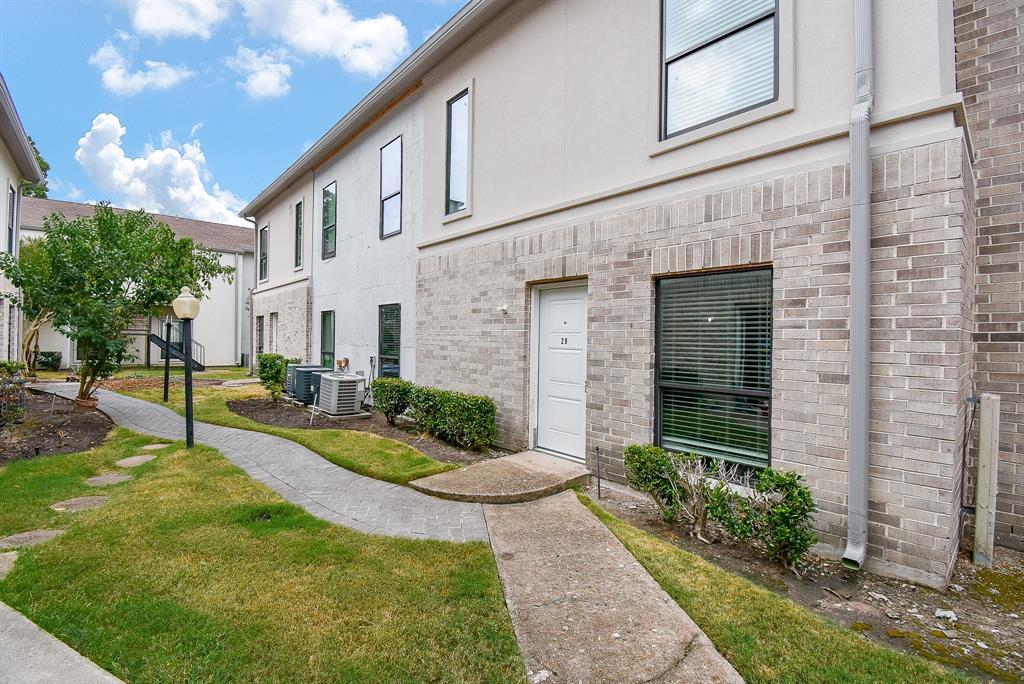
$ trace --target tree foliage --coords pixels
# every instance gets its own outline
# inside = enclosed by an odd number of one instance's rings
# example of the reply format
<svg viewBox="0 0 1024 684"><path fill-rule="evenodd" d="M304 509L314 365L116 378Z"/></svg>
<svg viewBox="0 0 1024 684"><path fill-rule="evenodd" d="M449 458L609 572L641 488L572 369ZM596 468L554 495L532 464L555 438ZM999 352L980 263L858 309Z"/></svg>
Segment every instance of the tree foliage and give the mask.
<svg viewBox="0 0 1024 684"><path fill-rule="evenodd" d="M34 154L38 165L42 173L42 180L38 183L22 182L22 192L24 196L39 198L47 198L48 194L48 173L50 166L40 153L36 144L30 135L28 139Z"/></svg>
<svg viewBox="0 0 1024 684"><path fill-rule="evenodd" d="M21 343L21 357L31 371L36 368L39 350L38 343L41 328L53 319L53 304L51 295L55 292L52 286L52 267L49 254L42 240L31 240L21 245L18 256L18 266L23 276L20 286L20 291L12 296L23 313L25 320Z"/></svg>
<svg viewBox="0 0 1024 684"><path fill-rule="evenodd" d="M79 359L82 363L79 398L89 398L100 381L116 372L121 365L133 359L125 331L135 317L161 313L179 293L181 287L187 286L201 299L217 278L230 279L234 269L221 264L217 253L199 246L189 238L177 239L169 227L144 211L120 212L100 203L92 215L69 220L56 213L44 220L45 237L39 240L44 257L31 264L0 254L0 269L17 286L30 294L15 297L20 308L39 302L52 312L53 327L77 344Z"/></svg>

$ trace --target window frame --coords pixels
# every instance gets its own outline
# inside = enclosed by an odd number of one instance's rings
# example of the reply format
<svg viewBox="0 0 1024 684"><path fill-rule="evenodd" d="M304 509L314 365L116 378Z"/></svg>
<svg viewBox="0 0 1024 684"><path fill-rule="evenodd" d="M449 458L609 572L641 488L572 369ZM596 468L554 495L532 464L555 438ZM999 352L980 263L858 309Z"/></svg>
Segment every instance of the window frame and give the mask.
<svg viewBox="0 0 1024 684"><path fill-rule="evenodd" d="M256 317L256 330L255 353L258 355L265 353L265 317L261 314Z"/></svg>
<svg viewBox="0 0 1024 684"><path fill-rule="evenodd" d="M781 0L774 0L773 10L764 12L743 24L711 38L693 47L670 56L665 54L666 6L667 0L661 0L659 4L659 46L658 50L660 67L659 78L659 141L664 142L686 135L728 119L780 101L781 85L780 28ZM675 132L669 133L667 126L668 96L667 91L669 66L676 62L737 34L770 17L773 22L773 64L774 84L772 97L737 109ZM789 107L777 113L792 109Z"/></svg>
<svg viewBox="0 0 1024 684"><path fill-rule="evenodd" d="M675 448L664 444L662 439L663 407L662 393L663 385L672 385L673 389L731 396L744 396L767 400L767 428L766 455L763 465L754 466L729 459L721 459L731 464L737 464L742 468L757 470L772 467L772 438L773 410L772 389L774 385L773 371L774 365L774 323L775 319L774 304L774 268L769 264L759 264L753 266L738 268L726 268L660 276L654 279L654 349L655 353L654 372L654 426L653 443L669 451L678 452ZM688 385L684 383L663 383L661 379L662 356L661 293L660 282L667 281L708 276L726 273L739 273L767 271L769 275L770 302L769 311L768 359L769 363L768 371L769 385L768 390L753 390L723 386Z"/></svg>
<svg viewBox="0 0 1024 684"><path fill-rule="evenodd" d="M336 326L336 319L335 310L321 310L320 314L320 356L321 366L329 368L333 370L335 368ZM325 344L324 333L326 328L325 323L325 316L330 315L331 341L331 349L328 353L324 349ZM330 363L325 362L325 358L330 355Z"/></svg>
<svg viewBox="0 0 1024 684"><path fill-rule="evenodd" d="M303 220L304 200L299 200L294 207L295 216L294 219L294 255L293 268L297 270L303 268L303 241L302 237L303 229Z"/></svg>
<svg viewBox="0 0 1024 684"><path fill-rule="evenodd" d="M444 173L445 183L444 204L442 212L442 224L446 224L472 215L472 193L473 141L474 83L472 80L461 88L445 102L445 166ZM464 97L468 97L467 108L466 165L466 199L464 207L454 212L448 212L451 187L451 105Z"/></svg>
<svg viewBox="0 0 1024 684"><path fill-rule="evenodd" d="M337 241L338 205L337 180L334 180L322 187L321 194L321 221L322 225L321 234L321 259L325 260L336 256ZM335 200L334 222L330 225L326 225L326 215L323 210L324 203L325 191L332 186ZM327 248L327 234L328 228L332 230L332 239L329 251Z"/></svg>
<svg viewBox="0 0 1024 684"><path fill-rule="evenodd" d="M261 282L267 281L269 277L269 223L258 231L258 280Z"/></svg>
<svg viewBox="0 0 1024 684"><path fill-rule="evenodd" d="M7 222L7 243L6 248L8 253L12 255L15 253L15 238L17 231L17 222L16 215L18 203L17 198L18 191L13 185L9 185L8 211Z"/></svg>
<svg viewBox="0 0 1024 684"><path fill-rule="evenodd" d="M379 239L381 240L401 234L403 226L402 213L403 209L404 171L404 143L400 134L379 148ZM396 142L399 146L399 187L397 191L385 197L383 187L384 177L384 150ZM398 229L390 233L384 234L384 206L387 201L397 196L399 202Z"/></svg>
<svg viewBox="0 0 1024 684"><path fill-rule="evenodd" d="M400 303L390 303L378 305L378 377L401 377L401 326L402 320ZM385 356L383 348L384 332L384 311L397 308L398 322L397 347L397 355L387 355L387 358L396 360L394 364L398 366L398 372L394 375L384 375L384 362Z"/></svg>

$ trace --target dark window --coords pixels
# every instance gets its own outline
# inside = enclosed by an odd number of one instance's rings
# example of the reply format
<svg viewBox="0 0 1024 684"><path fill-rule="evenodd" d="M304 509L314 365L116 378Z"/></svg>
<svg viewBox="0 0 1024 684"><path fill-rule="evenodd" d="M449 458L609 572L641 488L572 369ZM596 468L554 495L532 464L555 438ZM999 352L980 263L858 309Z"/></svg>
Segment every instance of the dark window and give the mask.
<svg viewBox="0 0 1024 684"><path fill-rule="evenodd" d="M402 140L400 136L380 149L380 239L401 233L402 191Z"/></svg>
<svg viewBox="0 0 1024 684"><path fill-rule="evenodd" d="M657 359L658 443L668 449L759 467L769 466L772 315L772 277L770 268L663 279L657 282Z"/></svg>
<svg viewBox="0 0 1024 684"><path fill-rule="evenodd" d="M379 353L380 377L400 377L401 314L401 304L387 304L379 307Z"/></svg>
<svg viewBox="0 0 1024 684"><path fill-rule="evenodd" d="M303 254L303 242L302 238L303 222L303 202L299 201L295 206L295 219L294 242L294 265L297 269L302 266Z"/></svg>
<svg viewBox="0 0 1024 684"><path fill-rule="evenodd" d="M259 230L259 279L264 280L268 278L268 227L265 226Z"/></svg>
<svg viewBox="0 0 1024 684"><path fill-rule="evenodd" d="M469 162L469 106L470 94L467 88L447 103L446 203L445 215L453 214L466 208L468 200Z"/></svg>
<svg viewBox="0 0 1024 684"><path fill-rule="evenodd" d="M773 101L777 98L777 0L737 0L709 3L704 0L663 0L663 37L662 52L663 112L662 135L667 138Z"/></svg>
<svg viewBox="0 0 1024 684"><path fill-rule="evenodd" d="M17 192L13 187L9 187L9 197L7 217L7 252L14 255L15 249L15 213Z"/></svg>
<svg viewBox="0 0 1024 684"><path fill-rule="evenodd" d="M256 316L256 353L260 354L264 353L264 345L265 335L264 320L264 316Z"/></svg>
<svg viewBox="0 0 1024 684"><path fill-rule="evenodd" d="M335 181L323 188L322 211L322 258L326 259L334 256L336 252L336 231L337 209L337 187Z"/></svg>
<svg viewBox="0 0 1024 684"><path fill-rule="evenodd" d="M334 368L335 355L334 351L335 347L335 311L321 311L321 366L330 368Z"/></svg>

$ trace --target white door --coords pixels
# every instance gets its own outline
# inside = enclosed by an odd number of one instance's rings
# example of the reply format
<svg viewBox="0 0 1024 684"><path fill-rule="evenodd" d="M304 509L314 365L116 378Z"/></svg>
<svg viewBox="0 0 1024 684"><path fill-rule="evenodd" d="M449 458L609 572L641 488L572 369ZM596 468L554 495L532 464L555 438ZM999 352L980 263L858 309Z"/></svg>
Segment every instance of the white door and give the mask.
<svg viewBox="0 0 1024 684"><path fill-rule="evenodd" d="M587 289L585 285L541 290L539 296L538 339L537 447L579 460L585 460L587 322L586 305Z"/></svg>

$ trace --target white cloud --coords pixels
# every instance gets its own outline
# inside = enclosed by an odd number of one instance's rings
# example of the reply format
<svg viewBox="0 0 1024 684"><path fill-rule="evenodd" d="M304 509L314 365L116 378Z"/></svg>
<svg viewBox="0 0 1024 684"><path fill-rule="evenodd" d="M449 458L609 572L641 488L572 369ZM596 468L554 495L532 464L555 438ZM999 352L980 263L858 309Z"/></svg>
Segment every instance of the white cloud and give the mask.
<svg viewBox="0 0 1024 684"><path fill-rule="evenodd" d="M255 99L279 97L288 93L290 89L289 79L292 73L290 65L286 63L287 52L281 49L267 50L259 52L240 45L235 56L228 57L225 61L229 68L244 76L244 80L236 83L251 97Z"/></svg>
<svg viewBox="0 0 1024 684"><path fill-rule="evenodd" d="M244 204L242 200L214 182L198 140L193 139L179 146L149 147L138 157L128 157L122 146L122 138L126 131L115 114L101 113L96 116L89 131L79 141L75 156L89 177L103 193L109 193L114 204L128 208L143 208L149 211L237 225L249 225L236 215Z"/></svg>
<svg viewBox="0 0 1024 684"><path fill-rule="evenodd" d="M197 36L204 40L209 39L215 27L229 16L232 4L227 0L134 0L131 7L133 28L140 33L160 38Z"/></svg>
<svg viewBox="0 0 1024 684"><path fill-rule="evenodd" d="M241 0L252 30L264 33L284 42L298 53L338 59L345 69L352 72L375 76L391 68L409 47L407 30L400 20L392 14L381 14L374 18L356 19L346 7L337 0L311 0L293 3L259 0Z"/></svg>
<svg viewBox="0 0 1024 684"><path fill-rule="evenodd" d="M144 62L146 68L142 70L130 71L131 63L117 47L107 41L90 58L88 62L102 70L101 80L105 89L118 95L131 96L148 89L165 90L193 76L193 72L183 66L174 67L162 62L148 60Z"/></svg>
<svg viewBox="0 0 1024 684"><path fill-rule="evenodd" d="M205 123L200 121L196 123L190 128L189 137L194 138L198 132L198 131L202 129Z"/></svg>

